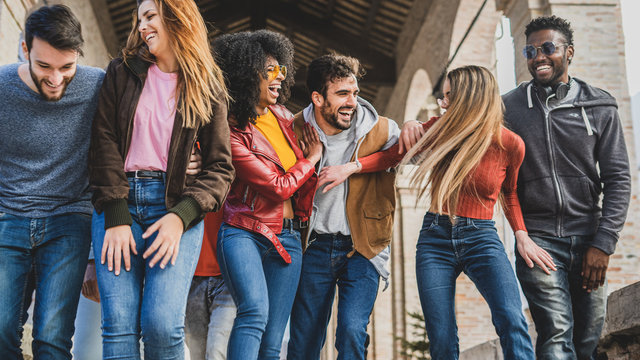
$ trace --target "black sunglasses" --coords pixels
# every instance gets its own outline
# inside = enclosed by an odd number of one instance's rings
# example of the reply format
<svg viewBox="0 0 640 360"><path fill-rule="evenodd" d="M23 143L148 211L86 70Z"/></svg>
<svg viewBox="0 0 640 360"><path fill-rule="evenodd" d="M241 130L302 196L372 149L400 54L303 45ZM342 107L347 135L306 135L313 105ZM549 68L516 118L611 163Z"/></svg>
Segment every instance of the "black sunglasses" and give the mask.
<svg viewBox="0 0 640 360"><path fill-rule="evenodd" d="M543 43L540 47L536 47L532 45L526 45L523 49L522 53L525 58L530 60L536 57L538 49L540 49L544 55L549 56L555 53L558 47L569 45L565 43L563 44L557 44L557 46L554 42L548 41Z"/></svg>

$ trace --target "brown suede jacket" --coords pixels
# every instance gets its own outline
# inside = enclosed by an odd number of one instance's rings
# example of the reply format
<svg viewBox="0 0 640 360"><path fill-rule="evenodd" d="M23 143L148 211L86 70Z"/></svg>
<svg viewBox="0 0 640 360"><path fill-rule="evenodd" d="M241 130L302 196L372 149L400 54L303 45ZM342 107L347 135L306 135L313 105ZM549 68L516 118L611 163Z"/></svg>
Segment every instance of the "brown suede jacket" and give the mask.
<svg viewBox="0 0 640 360"><path fill-rule="evenodd" d="M127 59L117 58L109 64L99 96L97 111L93 122L89 158L90 185L93 191L92 201L97 212L105 212L105 228L133 223L127 204L129 185L123 166L131 144L134 117L150 64L138 58ZM234 171L231 160L230 139L226 105L218 105L214 109L210 122L205 126L193 128L184 127L180 111L176 112L169 151L166 175L166 193L165 198L168 211L176 213L183 221L185 229L201 220L206 212L219 210L224 202L234 177ZM192 149L199 141L202 158L202 170L197 176L185 175Z"/></svg>

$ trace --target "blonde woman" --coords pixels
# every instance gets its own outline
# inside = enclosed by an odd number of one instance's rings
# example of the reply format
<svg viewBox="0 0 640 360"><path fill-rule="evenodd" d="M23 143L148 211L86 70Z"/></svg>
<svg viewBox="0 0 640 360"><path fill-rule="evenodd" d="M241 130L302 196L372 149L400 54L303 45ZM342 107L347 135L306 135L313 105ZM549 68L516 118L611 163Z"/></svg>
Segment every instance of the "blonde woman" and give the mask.
<svg viewBox="0 0 640 360"><path fill-rule="evenodd" d="M94 191L93 201L95 208L92 227L93 246L95 253L98 283L101 297L103 333L103 358L140 359L139 338L145 342L145 357L153 359L182 359L184 355L183 327L187 295L197 262L203 235L202 219L205 212L219 210L235 174L232 167L227 116L227 93L222 74L212 57L203 20L193 0L139 0L133 28L121 57L112 61L107 69L93 126L90 153L90 182ZM186 175L190 154L197 141L202 155L202 171L194 176Z"/></svg>
<svg viewBox="0 0 640 360"><path fill-rule="evenodd" d="M516 192L517 173L524 156L524 143L518 136L503 126L503 106L495 79L486 68L475 66L468 66L449 71L443 87L444 97L443 104L447 111L441 118L429 123L429 127L418 143L408 152L406 159L418 156L418 166L412 180L413 185L421 187L421 194L430 189L430 210L425 215L417 246L416 267L418 287L433 359L458 359L459 352L454 304L456 279L462 271L472 280L489 305L493 322L500 339L505 359L535 359L524 316L516 279L492 219L494 206L499 196L507 218L519 241L528 240ZM544 259L543 263L554 269L552 259L541 248L530 250Z"/></svg>

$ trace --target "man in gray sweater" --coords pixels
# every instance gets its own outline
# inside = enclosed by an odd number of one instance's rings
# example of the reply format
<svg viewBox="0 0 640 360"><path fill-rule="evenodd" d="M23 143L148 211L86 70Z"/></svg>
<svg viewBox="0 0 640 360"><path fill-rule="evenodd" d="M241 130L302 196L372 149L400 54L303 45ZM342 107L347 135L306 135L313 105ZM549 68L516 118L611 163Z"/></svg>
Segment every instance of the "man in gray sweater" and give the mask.
<svg viewBox="0 0 640 360"><path fill-rule="evenodd" d="M516 262L517 274L528 302L538 335L536 349L537 359L593 359L604 321L606 299L605 278L609 260L624 224L630 197L631 180L628 157L615 99L606 92L568 75L568 68L574 56L573 31L565 20L553 16L534 19L527 25L525 33L527 40L523 53L533 80L504 95L506 125L523 138L527 151L518 177L518 193L526 226L533 241L519 244ZM538 246L550 254L557 270L548 274L541 267L534 267ZM599 200L602 193L602 209Z"/></svg>
<svg viewBox="0 0 640 360"><path fill-rule="evenodd" d="M34 286L30 282L30 277L34 282L36 295L33 319L33 353L35 358L70 359L71 338L74 331L74 319L90 247L91 206L87 172L87 161L91 124L97 104L97 96L104 74L103 70L77 65L83 43L79 22L66 6L56 5L41 7L29 16L25 25L25 40L22 45L28 63L0 66L0 174L0 295L0 351L3 359L22 359L20 347L22 330Z"/></svg>

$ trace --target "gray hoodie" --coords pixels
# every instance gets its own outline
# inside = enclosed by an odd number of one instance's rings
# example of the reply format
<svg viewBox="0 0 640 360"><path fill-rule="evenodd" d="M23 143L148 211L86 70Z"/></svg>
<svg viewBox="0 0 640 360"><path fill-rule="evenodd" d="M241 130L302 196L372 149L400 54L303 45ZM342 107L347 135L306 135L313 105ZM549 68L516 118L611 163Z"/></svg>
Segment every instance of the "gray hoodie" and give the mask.
<svg viewBox="0 0 640 360"><path fill-rule="evenodd" d="M374 107L365 100L358 97L358 102L351 128L331 137L324 134L317 124L315 117L313 103L303 110L304 120L315 128L324 147L324 153L318 164L318 172L325 166L340 165L351 161L367 133L373 128L378 121L378 115ZM342 233L346 236L350 234L345 208L348 191L348 181L346 181L323 194L324 187L318 189L314 199L313 210L310 220L310 230L315 230L320 233ZM388 247L371 260L381 276L386 281L389 274L386 265L389 258L389 249ZM400 130L394 121L389 121L389 136L383 150L387 149L398 142ZM348 142L346 143L337 143L336 140ZM336 150L341 152L336 154Z"/></svg>
<svg viewBox="0 0 640 360"><path fill-rule="evenodd" d="M543 91L538 91L533 81L521 85L502 97L506 107L505 118L508 127L523 138L526 149L525 157L519 172L518 193L527 230L532 234L556 236L594 235L591 245L609 254L613 253L621 230L625 221L630 198L631 180L627 151L624 140L623 129L619 118L615 99L605 91L591 86L578 79L572 78L572 88L576 83L580 90L572 102L559 102L556 106L544 107L548 100ZM599 200L602 193L602 209Z"/></svg>

